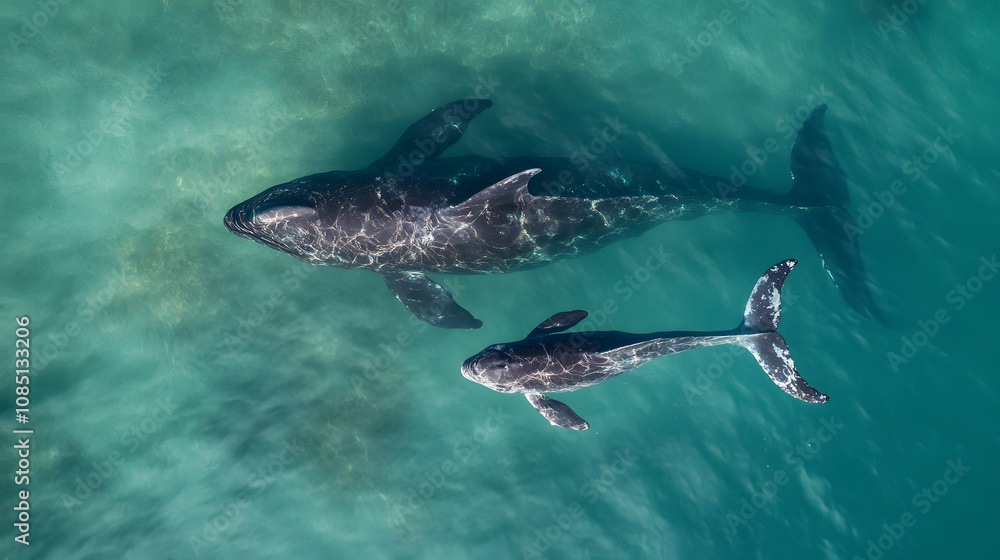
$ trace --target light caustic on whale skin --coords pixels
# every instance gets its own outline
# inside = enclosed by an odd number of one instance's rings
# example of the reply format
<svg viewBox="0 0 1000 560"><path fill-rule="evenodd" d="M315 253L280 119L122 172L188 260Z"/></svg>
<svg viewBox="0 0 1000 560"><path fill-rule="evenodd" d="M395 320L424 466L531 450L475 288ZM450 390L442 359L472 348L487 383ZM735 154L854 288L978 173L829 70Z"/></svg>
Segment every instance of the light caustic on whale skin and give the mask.
<svg viewBox="0 0 1000 560"><path fill-rule="evenodd" d="M625 237L635 236L664 221L693 218L719 211L751 211L791 215L806 231L848 303L865 316L879 317L855 238L848 238L844 232L854 222L848 210L847 182L830 145L822 120L827 106L819 105L804 121L792 150L793 188L785 194L741 186L736 193L720 193L716 185L721 179L694 170L675 167L665 171L659 163L620 159L594 160L580 179L560 186L559 196L547 196L542 186L565 176L576 177L573 158L517 157L500 160L476 156L439 158L446 149L460 140L472 119L493 104L488 99L468 99L441 106L406 129L391 150L363 170L322 172L271 188L231 208L223 222L234 233L311 263L372 270L382 275L391 291L417 318L442 328L476 328L483 324L456 302L450 293L425 274L494 274L522 270L591 251Z"/></svg>

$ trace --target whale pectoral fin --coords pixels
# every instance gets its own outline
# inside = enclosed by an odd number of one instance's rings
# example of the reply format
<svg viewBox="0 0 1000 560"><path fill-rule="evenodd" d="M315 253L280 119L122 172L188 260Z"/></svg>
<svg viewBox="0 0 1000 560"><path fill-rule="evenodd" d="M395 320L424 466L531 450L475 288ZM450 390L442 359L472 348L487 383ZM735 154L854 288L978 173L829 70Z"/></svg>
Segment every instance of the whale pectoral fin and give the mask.
<svg viewBox="0 0 1000 560"><path fill-rule="evenodd" d="M437 158L449 147L459 141L473 118L493 105L489 99L466 99L444 105L434 110L408 127L389 151L383 156L371 164L370 167L386 167L395 169L404 163L411 165L419 165L424 161Z"/></svg>
<svg viewBox="0 0 1000 560"><path fill-rule="evenodd" d="M438 327L457 329L477 329L483 324L469 312L456 303L450 292L421 273L411 272L387 272L382 274L387 286L405 307L421 320Z"/></svg>
<svg viewBox="0 0 1000 560"><path fill-rule="evenodd" d="M556 313L541 323L532 331L527 336L527 338L536 338L551 333L564 331L574 326L588 316L587 311L577 310L564 312Z"/></svg>
<svg viewBox="0 0 1000 560"><path fill-rule="evenodd" d="M553 425L576 430L585 430L589 428L589 424L580 417L567 405L561 402L547 397L539 393L527 393L525 395L530 404Z"/></svg>

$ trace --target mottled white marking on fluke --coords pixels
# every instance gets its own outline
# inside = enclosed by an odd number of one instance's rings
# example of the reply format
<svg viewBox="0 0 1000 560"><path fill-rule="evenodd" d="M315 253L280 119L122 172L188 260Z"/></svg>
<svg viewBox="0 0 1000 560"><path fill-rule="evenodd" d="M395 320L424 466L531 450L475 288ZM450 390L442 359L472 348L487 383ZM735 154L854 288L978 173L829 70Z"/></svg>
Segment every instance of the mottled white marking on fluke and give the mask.
<svg viewBox="0 0 1000 560"><path fill-rule="evenodd" d="M770 268L758 279L747 301L744 313L744 324L748 328L760 331L769 331L777 329L780 323L781 309L781 289L788 274L797 263L795 259L789 259Z"/></svg>

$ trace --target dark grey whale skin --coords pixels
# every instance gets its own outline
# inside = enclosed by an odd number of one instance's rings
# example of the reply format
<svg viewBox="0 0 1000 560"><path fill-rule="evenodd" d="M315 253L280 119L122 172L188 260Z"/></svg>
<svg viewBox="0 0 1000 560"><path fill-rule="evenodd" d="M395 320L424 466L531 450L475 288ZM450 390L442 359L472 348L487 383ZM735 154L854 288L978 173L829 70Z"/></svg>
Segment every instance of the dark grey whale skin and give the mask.
<svg viewBox="0 0 1000 560"><path fill-rule="evenodd" d="M874 315L875 309L855 240L846 237L843 224L853 220L843 207L848 201L846 183L821 123L825 106L818 107L804 123L792 155L796 178L789 193L776 193L743 186L734 190L726 180L685 168L664 169L660 164L621 159L593 163L582 173L569 158L517 157L500 160L474 156L439 158L444 151L460 139L473 118L493 103L474 99L445 104L410 126L387 154L362 170L318 173L270 188L230 209L223 222L231 232L310 263L371 270L382 274L391 291L420 319L444 328L478 328L482 323L455 302L450 293L424 274L495 274L527 269L592 251L624 237L635 236L664 221L693 218L719 211L750 211L786 214L803 224L848 301L864 315Z"/></svg>
<svg viewBox="0 0 1000 560"><path fill-rule="evenodd" d="M743 322L736 329L707 332L674 331L639 334L611 331L563 333L588 316L584 310L557 313L539 325L521 341L492 345L463 362L461 374L468 379L501 393L523 393L532 405L553 425L584 431L590 426L568 406L541 393L573 391L605 381L634 369L653 359L700 347L728 344L746 347L755 357L761 367L780 388L793 397L808 403L825 403L829 398L812 387L799 375L783 337L776 332L780 319L780 296L783 282L797 261L787 259L769 268L756 283L746 306Z"/></svg>

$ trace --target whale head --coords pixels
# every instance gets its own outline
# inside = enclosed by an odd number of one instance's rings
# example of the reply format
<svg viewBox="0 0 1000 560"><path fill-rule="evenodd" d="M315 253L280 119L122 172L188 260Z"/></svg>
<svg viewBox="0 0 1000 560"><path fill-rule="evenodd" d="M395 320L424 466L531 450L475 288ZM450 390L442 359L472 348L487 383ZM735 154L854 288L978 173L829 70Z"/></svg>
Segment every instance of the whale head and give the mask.
<svg viewBox="0 0 1000 560"><path fill-rule="evenodd" d="M518 353L510 351L503 345L493 345L466 360L461 367L463 377L481 385L502 393L519 392L522 378L526 372L526 362Z"/></svg>
<svg viewBox="0 0 1000 560"><path fill-rule="evenodd" d="M318 246L319 229L316 227L319 214L320 203L317 194L290 184L283 184L271 188L231 208L224 217L224 225L235 235L248 239L308 261L313 259L309 248Z"/></svg>

